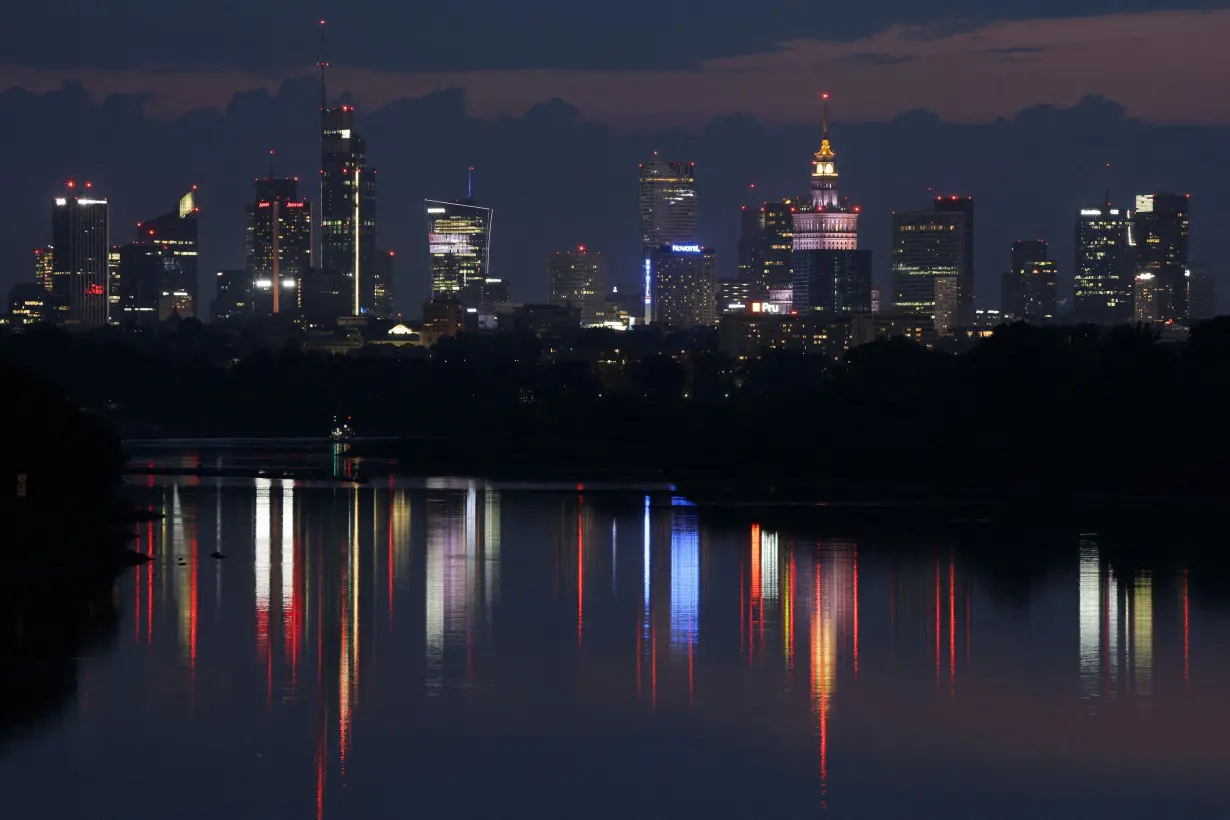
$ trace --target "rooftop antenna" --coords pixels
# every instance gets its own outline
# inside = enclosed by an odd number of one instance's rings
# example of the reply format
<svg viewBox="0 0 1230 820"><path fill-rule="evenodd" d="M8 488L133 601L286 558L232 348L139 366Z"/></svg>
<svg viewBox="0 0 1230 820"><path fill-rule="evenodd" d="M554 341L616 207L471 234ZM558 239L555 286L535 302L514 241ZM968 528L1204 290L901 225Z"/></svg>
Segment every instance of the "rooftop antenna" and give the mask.
<svg viewBox="0 0 1230 820"><path fill-rule="evenodd" d="M470 165L468 169L467 188L467 199L473 200L473 186L474 166Z"/></svg>
<svg viewBox="0 0 1230 820"><path fill-rule="evenodd" d="M1107 186L1105 190L1105 197L1104 201L1106 207L1109 211L1111 200L1111 194L1109 185L1111 174L1111 163L1107 162L1105 165L1107 181Z"/></svg>
<svg viewBox="0 0 1230 820"><path fill-rule="evenodd" d="M319 22L320 32L320 53L317 65L320 71L320 99L322 112L326 109L327 105L326 86L326 70L329 65L326 54L326 21L322 18Z"/></svg>
<svg viewBox="0 0 1230 820"><path fill-rule="evenodd" d="M827 140L828 136L828 125L829 117L828 106L829 92L822 92L821 95L823 107L822 128L823 129L822 138Z"/></svg>
<svg viewBox="0 0 1230 820"><path fill-rule="evenodd" d="M276 153L276 149L270 149L268 153L269 153L269 179L271 180L275 178L274 173L274 160Z"/></svg>

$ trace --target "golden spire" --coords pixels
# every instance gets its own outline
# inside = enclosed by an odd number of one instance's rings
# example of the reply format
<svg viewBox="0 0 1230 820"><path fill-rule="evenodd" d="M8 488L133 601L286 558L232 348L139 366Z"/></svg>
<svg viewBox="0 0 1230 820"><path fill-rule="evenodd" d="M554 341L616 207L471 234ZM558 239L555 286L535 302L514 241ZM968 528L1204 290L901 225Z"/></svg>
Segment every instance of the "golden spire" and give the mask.
<svg viewBox="0 0 1230 820"><path fill-rule="evenodd" d="M828 133L828 104L829 94L824 91L821 95L823 103L822 128L822 142L819 150L815 155L815 160L817 163L826 162L831 162L836 155L831 146ZM818 175L823 172L818 168L816 174Z"/></svg>

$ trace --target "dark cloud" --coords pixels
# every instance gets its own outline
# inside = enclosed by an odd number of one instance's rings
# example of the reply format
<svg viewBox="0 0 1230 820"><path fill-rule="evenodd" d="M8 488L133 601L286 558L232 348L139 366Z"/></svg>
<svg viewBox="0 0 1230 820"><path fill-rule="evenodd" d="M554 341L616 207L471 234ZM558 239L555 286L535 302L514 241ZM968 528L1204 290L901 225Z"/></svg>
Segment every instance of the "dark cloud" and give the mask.
<svg viewBox="0 0 1230 820"><path fill-rule="evenodd" d="M899 55L887 53L873 53L863 52L838 58L836 62L842 63L880 66L893 65L911 62L914 58L907 55Z"/></svg>
<svg viewBox="0 0 1230 820"><path fill-rule="evenodd" d="M1011 47L1003 47L983 49L982 52L1003 56L1025 55L1040 53L1045 51L1046 49L1042 47L1015 46Z"/></svg>
<svg viewBox="0 0 1230 820"><path fill-rule="evenodd" d="M739 113L715 118L702 127L633 133L585 120L566 100L544 101L523 117L473 118L460 91L448 90L394 103L359 119L379 175L380 241L398 251L397 299L403 308L416 313L427 288L422 198L461 196L469 164L477 166L476 196L496 209L493 265L512 281L516 299L544 299L546 289L545 262L551 250L583 243L607 251L616 281L633 282L639 241L636 165L652 152L697 162L703 241L717 246L722 274L733 274L739 205L750 203L749 182L760 198L801 194L807 190L807 162L818 140L817 125L780 126ZM845 124L839 118L832 127L844 191L863 207L862 240L873 252L877 279L887 279L890 211L922 207L933 194L968 193L976 197L978 294L985 303L998 304L998 279L1014 238L1041 237L1050 240L1065 280L1071 277L1073 212L1110 187L1120 202L1143 190L1192 192L1194 255L1220 264L1230 246L1219 226L1230 222L1230 163L1222 149L1230 137L1228 128L1150 126L1128 117L1115 101L1091 97L1072 108L1039 106L987 125L956 125L925 111L907 112L885 123ZM140 96L114 97L96 105L78 84L40 95L14 89L0 94L0 121L37 124L37 130L5 128L0 150L22 162L10 164L0 205L0 286L31 277L31 249L48 238L52 198L66 178L88 179L113 202L113 242L128 241L138 221L167 210L190 184L199 184L202 210L202 272L242 265L243 210L254 177L266 173L269 148L276 148L279 173L299 175L314 198L318 144L317 88L311 78L286 82L273 94L259 91L238 95L224 111L196 110L170 120L150 117Z"/></svg>
<svg viewBox="0 0 1230 820"><path fill-rule="evenodd" d="M853 39L896 25L917 25L916 36L941 37L954 33L953 25L934 20L961 20L957 30L965 31L987 21L1105 14L1112 12L1219 8L1222 0L1038 0L1028 4L971 0L942 0L928 4L899 0L839 6L783 0L711 0L703 5L687 0L624 0L618 3L548 0L469 0L465 2L405 2L401 0L352 0L346 3L281 0L214 0L208 3L169 3L164 0L61 0L55 3L6 3L0 18L0 64L83 68L141 68L169 70L181 65L217 66L281 72L316 61L316 19L329 19L332 60L337 64L405 71L445 71L493 68L639 69L692 66L702 59L760 51L796 38Z"/></svg>

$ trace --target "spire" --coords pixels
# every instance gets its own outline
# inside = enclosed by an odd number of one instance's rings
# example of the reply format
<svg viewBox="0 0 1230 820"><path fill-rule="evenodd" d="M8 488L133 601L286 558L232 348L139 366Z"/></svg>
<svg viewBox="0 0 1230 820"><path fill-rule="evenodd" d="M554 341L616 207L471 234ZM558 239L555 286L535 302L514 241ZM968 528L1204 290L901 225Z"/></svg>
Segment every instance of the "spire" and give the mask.
<svg viewBox="0 0 1230 820"><path fill-rule="evenodd" d="M320 71L320 94L321 110L324 111L327 107L326 84L326 69L329 65L326 54L326 40L325 31L326 21L322 18L319 22L320 30L320 53L317 65Z"/></svg>
<svg viewBox="0 0 1230 820"><path fill-rule="evenodd" d="M274 173L274 160L276 153L276 149L270 149L268 153L269 153L269 173L268 178L271 180L275 178Z"/></svg>
<svg viewBox="0 0 1230 820"><path fill-rule="evenodd" d="M467 186L467 199L472 201L473 197L473 181L475 168L472 165L468 167Z"/></svg>
<svg viewBox="0 0 1230 820"><path fill-rule="evenodd" d="M829 120L828 103L829 95L826 91L821 94L822 104L822 139L819 151L815 153L813 160L813 176L835 175L835 167L833 163L835 156L829 137L828 128Z"/></svg>

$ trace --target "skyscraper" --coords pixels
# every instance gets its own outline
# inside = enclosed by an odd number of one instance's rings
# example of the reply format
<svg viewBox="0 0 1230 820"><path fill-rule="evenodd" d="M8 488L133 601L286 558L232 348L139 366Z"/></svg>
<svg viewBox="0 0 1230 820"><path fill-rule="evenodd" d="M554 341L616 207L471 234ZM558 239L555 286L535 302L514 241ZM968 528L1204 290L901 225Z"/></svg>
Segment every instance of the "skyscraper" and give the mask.
<svg viewBox="0 0 1230 820"><path fill-rule="evenodd" d="M1016 240L1011 249L1011 267L1005 286L1006 294L1010 286L1012 301L1010 305L1006 296L1003 310L1017 319L1037 324L1054 320L1058 304L1057 295L1058 285L1057 268L1054 262L1049 260L1047 244L1044 240Z"/></svg>
<svg viewBox="0 0 1230 820"><path fill-rule="evenodd" d="M1190 267L1190 275L1188 279L1188 315L1190 323L1210 319L1218 315L1218 300L1215 282L1207 265L1195 264Z"/></svg>
<svg viewBox="0 0 1230 820"><path fill-rule="evenodd" d="M49 292L53 290L54 256L54 249L51 244L34 250L35 264L35 281Z"/></svg>
<svg viewBox="0 0 1230 820"><path fill-rule="evenodd" d="M583 245L574 250L554 252L548 262L549 286L549 300L551 304L570 307L579 311L581 324L586 327L602 322L606 300L606 284L605 261L601 252L592 251Z"/></svg>
<svg viewBox="0 0 1230 820"><path fill-rule="evenodd" d="M935 278L940 277L956 277L958 290L964 287L968 267L965 261L968 250L965 213L961 210L940 210L931 211L895 212L892 216L892 271L893 305L897 311L933 316L935 308ZM967 295L958 293L956 314L968 300ZM954 322L959 324L964 320L959 316L953 316Z"/></svg>
<svg viewBox="0 0 1230 820"><path fill-rule="evenodd" d="M792 271L794 216L798 203L790 199L765 202L761 210L762 239L761 258L763 270L760 280L761 292L756 295L761 297L770 290L790 287L792 283Z"/></svg>
<svg viewBox="0 0 1230 820"><path fill-rule="evenodd" d="M1132 233L1130 211L1111 207L1108 196L1102 205L1081 208L1078 213L1075 229L1074 294L1074 310L1077 321L1107 325L1132 321L1134 317L1133 297L1135 264L1135 248Z"/></svg>
<svg viewBox="0 0 1230 820"><path fill-rule="evenodd" d="M652 285L653 321L681 328L714 325L716 320L715 266L713 249L690 243L676 243L658 248L652 252L649 261Z"/></svg>
<svg viewBox="0 0 1230 820"><path fill-rule="evenodd" d="M811 161L811 204L796 209L793 215L793 232L792 245L795 252L813 250L854 250L857 246L859 209L848 205L840 195L838 188L838 173L828 128L828 94L823 94L824 101L821 144Z"/></svg>
<svg viewBox="0 0 1230 820"><path fill-rule="evenodd" d="M355 109L349 105L328 107L324 72L329 65L324 55L324 24L322 20L321 30L320 91L321 101L321 241L318 268L344 275L352 282L351 309L355 316L373 310L375 303L376 225L376 170L367 166L366 145L354 127Z"/></svg>
<svg viewBox="0 0 1230 820"><path fill-rule="evenodd" d="M392 318L396 313L393 301L393 282L396 257L395 251L382 249L377 252L377 264L374 272L373 283L374 292L373 297L373 311L376 316L383 319Z"/></svg>
<svg viewBox="0 0 1230 820"><path fill-rule="evenodd" d="M458 201L425 200L433 300L459 299L468 307L476 307L482 303L487 279L492 278L490 274L490 243L493 213L492 209L475 205L471 198Z"/></svg>
<svg viewBox="0 0 1230 820"><path fill-rule="evenodd" d="M1187 290L1187 273L1190 264L1188 246L1190 200L1187 196L1169 193L1137 195L1133 231L1137 256L1137 272L1153 275L1157 296L1157 322L1175 321L1184 322L1188 319Z"/></svg>
<svg viewBox="0 0 1230 820"><path fill-rule="evenodd" d="M107 317L108 260L110 248L109 219L109 204L105 198L96 198L89 193L92 186L88 181L82 187L69 180L66 195L55 198L52 211L53 287L59 320L93 327L105 324Z"/></svg>
<svg viewBox="0 0 1230 820"><path fill-rule="evenodd" d="M642 245L646 257L654 250L664 245L695 242L697 235L697 205L695 183L694 163L662 160L655 151L650 162L639 166Z"/></svg>
<svg viewBox="0 0 1230 820"><path fill-rule="evenodd" d="M872 270L870 250L843 249L814 249L794 252L792 309L799 312L814 311L837 315L870 312L872 308L871 288Z"/></svg>
<svg viewBox="0 0 1230 820"><path fill-rule="evenodd" d="M216 273L215 282L215 293L212 305L213 321L224 322L245 317L249 313L252 290L252 280L246 270L221 270Z"/></svg>
<svg viewBox="0 0 1230 820"><path fill-rule="evenodd" d="M972 197L951 195L947 197L937 197L934 206L936 213L956 213L962 216L960 226L961 240L963 244L961 266L958 276L958 294L957 323L963 325L968 323L973 314L975 282L974 265L974 203Z"/></svg>
<svg viewBox="0 0 1230 820"><path fill-rule="evenodd" d="M146 283L157 292L151 292L154 309L159 321L166 321L173 313L183 318L200 315L201 309L198 280L198 209L195 198L196 186L180 197L176 209L137 224L136 244L151 246L159 257L161 270L153 283ZM129 301L126 297L130 292L124 278L123 261L122 256L120 273L121 307L125 319L135 318L129 314Z"/></svg>
<svg viewBox="0 0 1230 820"><path fill-rule="evenodd" d="M246 268L252 284L253 315L260 316L296 311L300 305L299 286L309 267L311 234L311 203L298 197L297 179L268 178L255 181L255 201L247 207L247 251Z"/></svg>
<svg viewBox="0 0 1230 820"><path fill-rule="evenodd" d="M871 305L871 251L857 251L859 209L848 204L838 191L838 173L828 127L828 94L823 94L822 143L810 162L811 203L794 210L792 215L791 264L792 305L795 311L817 311L834 314L845 314L870 311Z"/></svg>
<svg viewBox="0 0 1230 820"><path fill-rule="evenodd" d="M762 208L743 205L741 209L741 231L737 249L737 279L757 289L763 288L762 279L763 268L762 259L763 224Z"/></svg>

